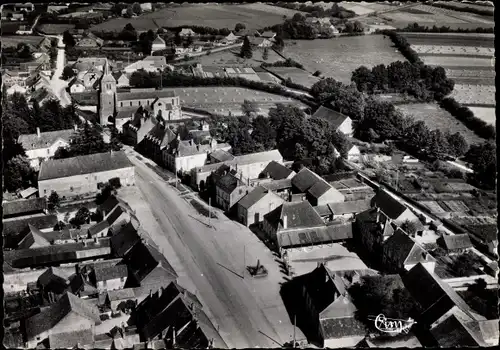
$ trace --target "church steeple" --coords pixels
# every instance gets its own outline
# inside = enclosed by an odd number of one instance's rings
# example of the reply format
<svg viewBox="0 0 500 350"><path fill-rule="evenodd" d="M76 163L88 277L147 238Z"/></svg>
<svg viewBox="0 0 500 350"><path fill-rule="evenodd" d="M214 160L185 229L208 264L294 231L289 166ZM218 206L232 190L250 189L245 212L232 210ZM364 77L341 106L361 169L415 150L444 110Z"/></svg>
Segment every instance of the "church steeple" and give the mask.
<svg viewBox="0 0 500 350"><path fill-rule="evenodd" d="M104 75L108 75L110 74L109 63L108 59L106 59L104 66L103 73Z"/></svg>

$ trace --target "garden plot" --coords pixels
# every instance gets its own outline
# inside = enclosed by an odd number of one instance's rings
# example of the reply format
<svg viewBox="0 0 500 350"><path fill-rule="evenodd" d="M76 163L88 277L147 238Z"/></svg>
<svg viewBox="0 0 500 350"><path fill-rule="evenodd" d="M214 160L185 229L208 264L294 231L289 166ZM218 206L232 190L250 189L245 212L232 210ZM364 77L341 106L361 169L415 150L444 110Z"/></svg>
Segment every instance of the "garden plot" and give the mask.
<svg viewBox="0 0 500 350"><path fill-rule="evenodd" d="M370 68L376 65L383 64L388 65L395 61L405 61L405 59L393 45L389 38L386 38L382 35L369 35L364 36L342 37L320 40L287 40L283 53L287 57L292 59L304 65L307 71L312 72L318 70L326 77L331 77L344 83L350 84L353 71L363 65Z"/></svg>
<svg viewBox="0 0 500 350"><path fill-rule="evenodd" d="M262 59L263 49L257 49L253 50L253 56L249 59L241 58L239 55L240 50L239 49L232 49L220 51L206 55L198 56L188 61L181 62L182 65L189 64L199 63L203 66L213 66L236 67L253 67L260 66L263 62L272 63L285 60L273 50L268 50L269 58L265 61Z"/></svg>
<svg viewBox="0 0 500 350"><path fill-rule="evenodd" d="M492 67L492 58L465 57L455 56L452 57L440 55L424 55L420 57L426 65L434 66L451 67L460 67L464 66L477 67Z"/></svg>
<svg viewBox="0 0 500 350"><path fill-rule="evenodd" d="M293 82L301 85L305 87L309 88L313 85L320 80L320 79L301 69L294 67L267 67L266 69L270 71L283 80L289 79Z"/></svg>
<svg viewBox="0 0 500 350"><path fill-rule="evenodd" d="M495 38L494 34L488 33L483 34L475 33L421 33L401 32L400 34L406 38L411 45L431 45L458 46L488 47L494 48L495 46L494 40Z"/></svg>
<svg viewBox="0 0 500 350"><path fill-rule="evenodd" d="M471 210L461 201L446 201L444 202L449 209L450 207L451 212L464 213L465 213Z"/></svg>
<svg viewBox="0 0 500 350"><path fill-rule="evenodd" d="M456 84L453 90L449 97L452 97L460 103L464 105L488 106L492 107L496 105L495 94L495 86L483 85L466 85Z"/></svg>
<svg viewBox="0 0 500 350"><path fill-rule="evenodd" d="M451 114L434 104L428 103L418 103L414 104L402 104L395 107L402 112L406 116L411 116L416 121L424 121L430 130L438 129L443 131L447 130L452 133L459 132L464 136L469 144L479 143L485 140L476 135L462 123L454 118Z"/></svg>
<svg viewBox="0 0 500 350"><path fill-rule="evenodd" d="M482 56L493 57L495 53L495 48L482 47L462 46L448 46L426 45L411 45L412 48L419 54L453 55L468 56L470 55L475 56Z"/></svg>
<svg viewBox="0 0 500 350"><path fill-rule="evenodd" d="M493 107L468 107L474 114L476 117L494 126L496 126L496 115L495 108Z"/></svg>
<svg viewBox="0 0 500 350"><path fill-rule="evenodd" d="M438 214L442 214L446 213L446 209L445 211L436 201L420 201L418 202L427 208L433 213Z"/></svg>

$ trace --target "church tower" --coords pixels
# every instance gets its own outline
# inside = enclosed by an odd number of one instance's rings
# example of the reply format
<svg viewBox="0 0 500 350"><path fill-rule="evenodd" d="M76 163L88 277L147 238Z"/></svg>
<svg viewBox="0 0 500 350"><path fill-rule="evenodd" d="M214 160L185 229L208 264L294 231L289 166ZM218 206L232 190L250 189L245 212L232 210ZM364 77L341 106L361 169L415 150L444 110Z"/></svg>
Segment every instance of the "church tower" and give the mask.
<svg viewBox="0 0 500 350"><path fill-rule="evenodd" d="M115 107L116 85L116 79L112 76L107 58L103 70L103 75L100 83L99 102L99 112L100 124L105 127L109 121L109 117L115 117Z"/></svg>

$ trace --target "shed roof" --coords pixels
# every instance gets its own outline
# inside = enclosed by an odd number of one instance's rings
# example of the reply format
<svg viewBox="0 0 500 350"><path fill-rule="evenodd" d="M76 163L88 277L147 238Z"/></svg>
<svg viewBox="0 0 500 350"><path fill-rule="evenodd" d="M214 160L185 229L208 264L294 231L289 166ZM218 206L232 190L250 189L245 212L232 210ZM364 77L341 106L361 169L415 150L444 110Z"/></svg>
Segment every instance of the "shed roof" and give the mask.
<svg viewBox="0 0 500 350"><path fill-rule="evenodd" d="M3 212L3 216L21 215L25 213L28 213L40 211L41 212L47 209L47 202L45 197L40 198L23 199L5 202L2 203Z"/></svg>
<svg viewBox="0 0 500 350"><path fill-rule="evenodd" d="M339 127L345 120L350 119L349 117L339 112L337 112L324 106L320 106L318 110L311 116L314 118L318 118L323 119L329 122L335 129Z"/></svg>
<svg viewBox="0 0 500 350"><path fill-rule="evenodd" d="M32 150L50 147L52 145L59 139L61 139L69 143L70 139L76 134L74 129L67 129L63 130L44 132L40 132L40 137L36 134L25 134L19 136L18 141L22 145L25 150Z"/></svg>
<svg viewBox="0 0 500 350"><path fill-rule="evenodd" d="M292 179L292 185L297 188L300 192L305 193L315 184L320 180L320 177L309 169L304 167L304 168L299 171Z"/></svg>
<svg viewBox="0 0 500 350"><path fill-rule="evenodd" d="M284 217L286 216L287 225L287 229L298 228L308 228L312 227L323 226L324 222L318 214L313 208L310 203L306 201L300 202L286 202L269 213L265 215L265 219L275 228L279 231L283 230Z"/></svg>
<svg viewBox="0 0 500 350"><path fill-rule="evenodd" d="M288 178L288 176L294 172L294 171L286 167L282 164L274 160L272 160L264 169L262 172L264 174L275 180L279 180Z"/></svg>
<svg viewBox="0 0 500 350"><path fill-rule="evenodd" d="M384 190L379 190L373 198L373 202L375 206L380 208L388 217L394 220L398 218L407 210L406 206L394 198L390 195Z"/></svg>
<svg viewBox="0 0 500 350"><path fill-rule="evenodd" d="M110 152L94 154L63 159L51 160L42 163L40 169L38 180L46 180L73 176L115 170L125 168L134 167L123 151L119 151L117 152Z"/></svg>
<svg viewBox="0 0 500 350"><path fill-rule="evenodd" d="M336 215L341 215L351 213L359 213L366 210L370 209L370 200L363 199L361 200L349 201L337 203L332 203L328 204L331 211Z"/></svg>
<svg viewBox="0 0 500 350"><path fill-rule="evenodd" d="M452 236L448 235L444 235L440 237L441 238L437 240L437 243L441 245L443 248L451 251L459 249L464 249L473 247L469 236L466 232L465 234L456 234Z"/></svg>

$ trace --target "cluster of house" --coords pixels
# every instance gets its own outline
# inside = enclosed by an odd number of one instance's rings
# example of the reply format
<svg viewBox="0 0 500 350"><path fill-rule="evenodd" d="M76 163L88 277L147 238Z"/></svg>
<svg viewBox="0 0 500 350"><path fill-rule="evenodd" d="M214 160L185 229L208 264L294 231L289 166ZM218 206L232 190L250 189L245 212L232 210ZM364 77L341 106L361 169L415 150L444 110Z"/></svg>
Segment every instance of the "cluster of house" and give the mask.
<svg viewBox="0 0 500 350"><path fill-rule="evenodd" d="M25 15L26 13L34 11L35 7L33 3L28 2L23 4L21 3L1 4L1 21L21 21L25 20Z"/></svg>
<svg viewBox="0 0 500 350"><path fill-rule="evenodd" d="M3 221L9 225L9 234L4 253L4 280L3 285L6 299L15 305L29 305L22 309L9 307L6 314L6 346L16 348L112 348L189 347L227 347L215 328L204 312L202 305L196 296L178 284L176 272L155 245L151 242L128 204L112 194L97 209L103 221L83 225L77 228L53 229L54 220L45 224L32 219L34 215L46 216L46 198L25 199L3 203L4 215ZM13 228L11 221L21 222Z"/></svg>

